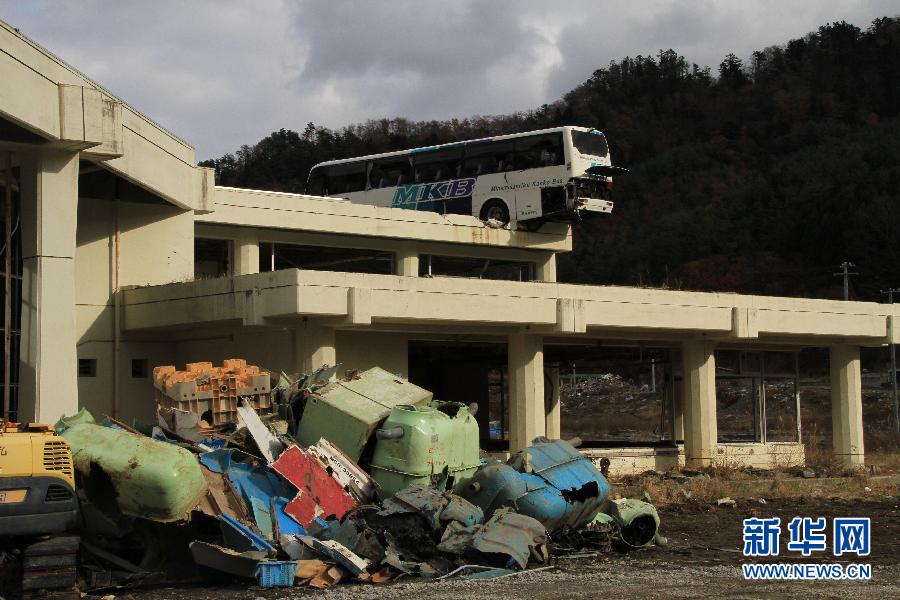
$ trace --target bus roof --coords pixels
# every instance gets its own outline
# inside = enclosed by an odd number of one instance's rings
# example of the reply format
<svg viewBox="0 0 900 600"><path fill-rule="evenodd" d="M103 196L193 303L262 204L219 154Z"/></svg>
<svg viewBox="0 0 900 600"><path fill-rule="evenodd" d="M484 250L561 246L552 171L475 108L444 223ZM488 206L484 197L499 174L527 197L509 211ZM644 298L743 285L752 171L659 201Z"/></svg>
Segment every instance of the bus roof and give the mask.
<svg viewBox="0 0 900 600"><path fill-rule="evenodd" d="M472 144L493 141L512 139L529 136L570 130L585 131L596 131L592 128L575 126L563 126L519 133L466 140L437 145L395 151L320 162L313 166L311 170L317 167L338 164L358 162L380 158L432 151L447 148L452 148Z"/></svg>

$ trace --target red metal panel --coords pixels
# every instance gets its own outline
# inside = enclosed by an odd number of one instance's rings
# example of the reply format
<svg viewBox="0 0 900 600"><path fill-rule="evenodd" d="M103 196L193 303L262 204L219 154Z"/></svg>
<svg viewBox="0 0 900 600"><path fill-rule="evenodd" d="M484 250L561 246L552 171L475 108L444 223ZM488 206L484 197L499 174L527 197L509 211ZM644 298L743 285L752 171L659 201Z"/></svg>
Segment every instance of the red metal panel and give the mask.
<svg viewBox="0 0 900 600"><path fill-rule="evenodd" d="M317 517L327 517L333 515L339 519L358 504L353 498L330 473L326 465L312 453L308 453L297 446L291 446L271 465L272 469L296 487L299 491L296 497L285 506L285 512L306 528Z"/></svg>

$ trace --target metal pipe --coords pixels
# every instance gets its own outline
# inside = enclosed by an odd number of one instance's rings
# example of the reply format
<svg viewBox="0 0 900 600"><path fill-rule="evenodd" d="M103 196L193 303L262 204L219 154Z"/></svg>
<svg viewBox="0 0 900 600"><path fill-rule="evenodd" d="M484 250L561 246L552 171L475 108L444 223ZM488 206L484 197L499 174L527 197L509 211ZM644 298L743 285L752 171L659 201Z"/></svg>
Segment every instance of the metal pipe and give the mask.
<svg viewBox="0 0 900 600"><path fill-rule="evenodd" d="M799 353L794 353L794 381L795 401L796 429L797 441L798 443L802 442L801 411L801 397L800 382L799 359Z"/></svg>
<svg viewBox="0 0 900 600"><path fill-rule="evenodd" d="M893 421L895 437L900 438L900 397L898 397L897 362L896 355L896 344L890 343L891 369L891 380L893 396ZM894 304L894 293L900 293L900 288L891 288L881 293L888 295L889 304Z"/></svg>
<svg viewBox="0 0 900 600"><path fill-rule="evenodd" d="M402 426L398 426L388 429L377 429L375 433L377 440L389 440L400 439L404 437L405 431Z"/></svg>
<svg viewBox="0 0 900 600"><path fill-rule="evenodd" d="M0 411L0 418L7 419L11 405L10 395L11 389L11 347L12 343L11 322L12 308L11 304L12 264L12 166L12 152L7 152L4 177L5 189L5 219L4 288L4 371L2 411Z"/></svg>
<svg viewBox="0 0 900 600"><path fill-rule="evenodd" d="M895 436L900 439L900 403L898 403L898 389L897 370L896 345L892 343L891 346L892 383L893 393L893 415Z"/></svg>
<svg viewBox="0 0 900 600"><path fill-rule="evenodd" d="M120 355L121 341L120 322L121 318L120 311L121 307L119 270L120 260L120 203L118 191L118 178L116 186L114 237L113 291L114 295L114 348L113 383L114 387L113 402L113 418L119 418L120 374Z"/></svg>

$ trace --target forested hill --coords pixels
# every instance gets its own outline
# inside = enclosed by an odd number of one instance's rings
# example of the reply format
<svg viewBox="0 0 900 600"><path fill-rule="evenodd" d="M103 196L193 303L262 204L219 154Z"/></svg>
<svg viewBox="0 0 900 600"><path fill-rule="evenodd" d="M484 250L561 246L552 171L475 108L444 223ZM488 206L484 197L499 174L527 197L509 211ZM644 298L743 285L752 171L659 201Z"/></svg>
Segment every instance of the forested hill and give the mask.
<svg viewBox="0 0 900 600"><path fill-rule="evenodd" d="M729 53L714 73L691 63L673 50L613 62L556 102L526 113L456 120L412 122L401 118L376 120L332 130L310 124L301 133L282 129L257 143L203 164L215 167L221 185L301 192L310 166L319 161L567 124L597 127L607 133L614 163L632 169L616 181L614 213L578 225L574 252L560 260L560 280L815 297L840 297L840 281L832 275L845 259L855 263L860 274L852 282L852 297L878 299L881 288L900 286L900 18L882 18L865 30L843 22L826 25L802 38L756 52L745 62Z"/></svg>

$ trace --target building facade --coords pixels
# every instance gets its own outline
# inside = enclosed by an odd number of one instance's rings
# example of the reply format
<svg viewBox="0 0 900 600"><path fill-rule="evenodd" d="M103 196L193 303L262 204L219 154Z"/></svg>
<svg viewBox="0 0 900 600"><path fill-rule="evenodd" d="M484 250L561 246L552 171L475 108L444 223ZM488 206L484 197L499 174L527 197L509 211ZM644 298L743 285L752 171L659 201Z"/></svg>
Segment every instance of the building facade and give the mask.
<svg viewBox="0 0 900 600"><path fill-rule="evenodd" d="M620 471L729 462L761 466L803 461L796 382L796 351L805 347L828 349L835 453L852 465L864 462L860 348L899 342L898 308L880 304L567 284L556 281L556 254L572 250L571 227L550 222L536 232L491 227L472 217L363 206L336 199L217 187L210 170L196 166L193 148L9 26L0 24L0 169L9 233L5 280L6 316L5 408L22 420L51 421L84 407L122 419L153 420L155 407L150 376L153 366L239 357L273 370L292 373L338 362L349 370L380 366L435 390L443 399L479 402L484 447L500 452L519 449L538 436L558 437L565 431L559 399L561 387L581 381L570 365L637 352L648 383L641 387L659 422L651 439L633 435L626 443L587 444L593 456L609 456ZM730 431L717 412L732 384L740 379L755 390L743 429ZM586 418L626 423L628 410L616 412L616 397L606 409L584 408ZM789 417L773 419L776 409Z"/></svg>

